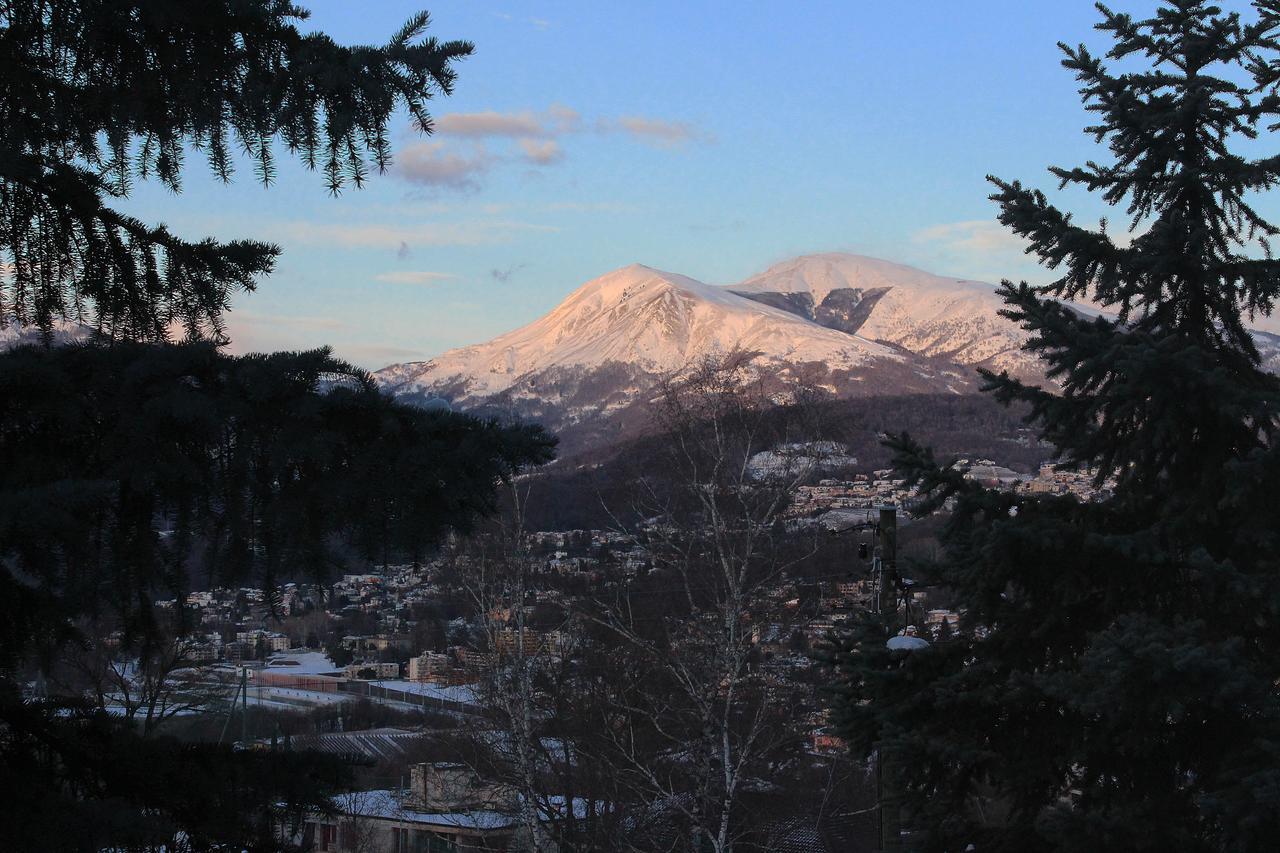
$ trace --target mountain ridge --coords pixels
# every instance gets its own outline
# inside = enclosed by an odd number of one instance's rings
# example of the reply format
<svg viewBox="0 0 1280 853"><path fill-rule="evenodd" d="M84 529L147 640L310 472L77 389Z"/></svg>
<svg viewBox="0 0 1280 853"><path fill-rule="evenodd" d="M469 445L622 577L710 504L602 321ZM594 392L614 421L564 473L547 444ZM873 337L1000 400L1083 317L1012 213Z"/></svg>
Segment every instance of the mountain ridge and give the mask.
<svg viewBox="0 0 1280 853"><path fill-rule="evenodd" d="M454 349L434 359L389 366L376 374L389 388L406 390L462 381L469 397L507 392L523 378L551 368L598 367L613 362L636 366L650 373L673 373L700 359L737 351L755 352L767 360L798 362L820 361L838 369L855 369L872 361L899 362L910 360L911 355L861 336L822 327L785 310L743 297L731 290L635 263L593 279L577 288L548 313L526 325L481 344Z"/></svg>
<svg viewBox="0 0 1280 853"><path fill-rule="evenodd" d="M867 397L890 394L974 393L980 388L976 368L1005 371L1028 382L1045 383L1042 362L1023 349L1028 334L999 311L1005 306L994 284L938 275L895 262L844 253L818 253L784 260L736 284L717 286L641 264L621 267L576 287L546 315L486 342L451 350L431 360L390 365L373 375L388 392L412 399L443 397L462 410L539 420L561 435L568 450L641 431L657 383L709 358L751 353L750 370L780 399L801 384L835 397ZM1280 336L1258 331L1256 337L1270 370L1280 370ZM1093 306L1071 305L1085 314L1100 314Z"/></svg>

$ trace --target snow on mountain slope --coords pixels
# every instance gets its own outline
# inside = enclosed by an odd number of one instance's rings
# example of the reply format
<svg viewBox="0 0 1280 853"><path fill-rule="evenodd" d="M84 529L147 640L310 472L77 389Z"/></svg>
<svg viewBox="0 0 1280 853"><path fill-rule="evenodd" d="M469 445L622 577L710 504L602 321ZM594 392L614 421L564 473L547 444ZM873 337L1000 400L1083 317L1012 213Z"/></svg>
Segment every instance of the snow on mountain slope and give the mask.
<svg viewBox="0 0 1280 853"><path fill-rule="evenodd" d="M488 342L452 350L430 361L391 365L374 374L385 389L406 399L424 401L439 395L462 410L536 420L560 435L565 453L607 443L648 428L654 386L661 376L677 374L706 357L741 351L758 353L748 368L779 395L801 382L841 397L920 393L964 393L978 390L975 366L1004 371L1033 382L1044 382L1042 362L1020 349L1027 333L998 313L1004 305L993 285L938 276L899 264L853 255L831 253L791 259L737 285L717 287L638 264L619 269L582 285L545 316ZM1280 337L1258 333L1257 339L1270 369L1280 368Z"/></svg>
<svg viewBox="0 0 1280 853"><path fill-rule="evenodd" d="M377 373L379 380L396 391L427 390L449 381L459 383L467 398L506 392L547 370L595 369L615 362L649 374L675 373L704 357L739 350L760 352L762 362L822 362L832 369L851 369L875 360L901 362L905 355L865 338L818 326L790 313L686 277L635 264L607 274L582 285L551 312L528 325L484 343L450 351L431 361L392 366Z"/></svg>
<svg viewBox="0 0 1280 853"><path fill-rule="evenodd" d="M965 284L989 291L992 286L974 282L965 282L937 276L902 264L853 254L833 252L800 256L777 264L729 289L737 293L752 292L810 293L817 303L823 301L833 290L846 289L869 290L890 287L909 287L915 290L941 289L947 292Z"/></svg>
<svg viewBox="0 0 1280 853"><path fill-rule="evenodd" d="M40 329L36 327L20 325L14 317L8 316L0 327L0 352L9 349L26 344L44 343L45 339ZM55 321L52 331L52 342L56 345L86 340L93 334L93 330L88 326L71 321Z"/></svg>
<svg viewBox="0 0 1280 853"><path fill-rule="evenodd" d="M1040 372L1036 360L1019 349L1027 335L1015 324L997 313L1004 306L994 286L985 283L938 276L904 265L850 254L830 253L798 257L781 263L728 289L744 296L793 311L820 324L876 340L889 342L920 355L1032 376Z"/></svg>
<svg viewBox="0 0 1280 853"><path fill-rule="evenodd" d="M743 296L782 308L819 324L874 340L889 342L915 354L1009 373L1025 380L1044 382L1042 362L1020 348L1029 336L1017 324L998 313L1005 306L993 284L939 276L893 262L849 254L827 253L803 256L780 263L728 289ZM1266 369L1280 373L1280 317L1254 317L1254 337ZM1105 313L1091 304L1067 303L1078 311L1093 316Z"/></svg>

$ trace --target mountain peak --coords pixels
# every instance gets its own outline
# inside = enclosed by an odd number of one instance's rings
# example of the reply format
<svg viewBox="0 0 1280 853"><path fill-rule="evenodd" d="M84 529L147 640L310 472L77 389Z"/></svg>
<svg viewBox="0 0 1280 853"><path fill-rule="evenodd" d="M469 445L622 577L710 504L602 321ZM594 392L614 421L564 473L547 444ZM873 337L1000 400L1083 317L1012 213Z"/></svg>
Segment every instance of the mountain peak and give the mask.
<svg viewBox="0 0 1280 853"><path fill-rule="evenodd" d="M388 366L375 375L388 391L413 399L444 398L462 410L516 413L577 436L571 442L604 441L644 422L659 378L678 374L706 359L738 351L756 353L748 371L781 398L797 382L840 396L973 391L975 366L1043 383L1043 364L1022 348L1027 333L999 313L1004 303L991 285L939 276L889 261L841 253L821 253L786 260L736 286L718 287L638 263L616 269L579 286L548 314L485 343L453 350L429 361ZM1280 352L1278 338L1266 350Z"/></svg>
<svg viewBox="0 0 1280 853"><path fill-rule="evenodd" d="M914 267L868 256L832 252L805 255L780 262L730 288L736 293L810 293L815 303L820 303L834 290L851 290L863 292L888 288L950 292L962 290L994 291L993 286L982 283L934 275Z"/></svg>
<svg viewBox="0 0 1280 853"><path fill-rule="evenodd" d="M586 305L594 305L597 311L620 306L625 302L636 304L663 294L680 294L682 298L725 304L734 304L739 299L723 289L709 285L695 279L637 263L633 263L604 274L585 283L574 291L552 311L551 316L566 313Z"/></svg>
<svg viewBox="0 0 1280 853"><path fill-rule="evenodd" d="M482 344L454 350L422 365L389 367L378 373L384 382L395 387L441 387L444 383L464 384L466 398L490 395L528 386L531 379L549 370L597 370L611 364L653 375L676 373L705 357L741 350L761 353L762 360L779 365L799 362L824 364L834 369L849 369L872 360L902 361L902 356L888 348L859 337L823 327L786 312L688 277L636 263L606 273L578 287L549 313L527 325Z"/></svg>

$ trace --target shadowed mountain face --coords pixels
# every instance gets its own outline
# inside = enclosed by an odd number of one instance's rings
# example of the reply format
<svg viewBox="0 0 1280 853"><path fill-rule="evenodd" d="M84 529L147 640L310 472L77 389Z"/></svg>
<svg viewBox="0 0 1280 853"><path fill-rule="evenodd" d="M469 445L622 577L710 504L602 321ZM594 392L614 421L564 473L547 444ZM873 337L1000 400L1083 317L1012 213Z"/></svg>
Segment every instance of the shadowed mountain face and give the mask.
<svg viewBox="0 0 1280 853"><path fill-rule="evenodd" d="M866 288L833 288L815 306L813 293L807 292L733 292L748 299L779 309L811 321L823 327L855 335L869 318L877 302L889 291L890 287Z"/></svg>

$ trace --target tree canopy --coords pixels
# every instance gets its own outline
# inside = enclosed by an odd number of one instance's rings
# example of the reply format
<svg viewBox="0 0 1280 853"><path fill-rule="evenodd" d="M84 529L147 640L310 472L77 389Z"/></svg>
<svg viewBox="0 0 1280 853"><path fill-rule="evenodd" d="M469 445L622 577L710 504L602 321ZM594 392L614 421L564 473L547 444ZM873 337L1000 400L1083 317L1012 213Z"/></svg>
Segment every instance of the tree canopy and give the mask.
<svg viewBox="0 0 1280 853"><path fill-rule="evenodd" d="M0 468L6 472L0 495L0 551L10 571L0 575L0 615L6 631L1 651L11 658L70 617L110 613L121 619L128 639L148 638L155 598L182 598L191 587L254 585L272 590L283 580L325 581L355 556L385 563L386 554L415 558L449 529L464 529L495 505L494 484L526 466L550 460L550 444L538 427L487 422L449 412L430 412L398 403L379 391L368 375L320 351L229 358L208 342L156 347L144 344L28 346L0 356Z"/></svg>
<svg viewBox="0 0 1280 853"><path fill-rule="evenodd" d="M59 318L83 322L114 338L166 341L175 323L190 337L222 333L221 316L237 292L253 290L257 277L271 271L279 248L259 240L186 240L161 225L148 225L110 206L128 194L136 179L152 179L177 192L188 155L202 156L218 179L231 180L238 157L248 158L259 181L269 185L276 175L275 148L281 143L311 169L319 169L331 193L363 184L371 171L385 171L392 158L387 123L403 108L422 132L432 128L426 101L452 91L456 62L472 52L472 44L427 37L428 13L415 14L385 46L342 47L322 33L302 34L297 28L309 12L286 0L196 0L175 4L158 0L22 0L0 4L0 257L11 267L0 279L0 320L49 329Z"/></svg>
<svg viewBox="0 0 1280 853"><path fill-rule="evenodd" d="M964 630L920 653L890 652L884 646L895 617L864 619L839 655L841 726L858 750L891 756L914 824L924 832L926 849L1034 850L1264 850L1280 836L1280 695L1280 527L1273 492L1280 483L1280 381L1260 368L1248 320L1270 312L1280 288L1280 267L1266 242L1278 229L1257 212L1257 198L1280 179L1280 158L1267 149L1279 102L1280 4L1260 1L1252 21L1196 0L1167 0L1149 19L1135 19L1100 6L1100 29L1113 43L1104 56L1063 44L1064 59L1097 123L1087 129L1110 153L1107 161L1051 170L1062 186L1081 186L1124 211L1128 240L1077 223L1039 191L992 177L1000 218L1059 279L1044 288L1004 283L1005 313L1031 333L1028 348L1045 360L1058 387L1032 387L1004 375L986 375L987 389L1003 402L1022 401L1062 466L1085 469L1116 486L1104 502L983 490L904 433L891 439L898 467L927 494L925 512L954 500L944 537L947 558L917 579L947 587L963 608ZM1091 299L1112 313L1089 319L1055 299Z"/></svg>
<svg viewBox="0 0 1280 853"><path fill-rule="evenodd" d="M136 180L155 180L177 193L187 157L204 157L217 178L229 182L236 162L248 161L264 185L275 180L274 149L282 144L337 193L390 164L389 125L405 111L429 133L428 99L451 91L457 61L471 53L471 44L427 37L427 13L416 14L382 47L347 47L297 29L307 11L283 0L134 0L21 0L0 5L0 323L40 328L44 341L0 354L0 783L0 845L6 849L267 850L285 847L278 825L332 805L329 797L350 775L336 760L317 755L241 752L216 744L185 745L92 712L77 697L34 699L22 693L65 644L87 642L73 627L95 617L122 627L121 648L143 667L159 642L155 600L175 599L180 631L186 590L225 583L273 589L283 579L320 582L352 560L414 559L448 530L463 530L493 507L497 482L553 457L554 441L540 429L418 409L381 394L370 376L327 351L232 357L222 321L233 297L270 272L279 249L259 240L186 239L119 210ZM63 322L91 327L87 343L53 346Z"/></svg>

